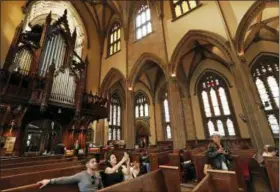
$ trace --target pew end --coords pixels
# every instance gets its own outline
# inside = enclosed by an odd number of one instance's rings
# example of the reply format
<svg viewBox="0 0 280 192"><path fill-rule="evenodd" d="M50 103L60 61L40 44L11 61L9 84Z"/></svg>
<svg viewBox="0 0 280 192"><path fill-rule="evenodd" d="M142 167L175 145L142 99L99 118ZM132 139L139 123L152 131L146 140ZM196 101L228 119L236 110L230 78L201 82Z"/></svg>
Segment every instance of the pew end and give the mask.
<svg viewBox="0 0 280 192"><path fill-rule="evenodd" d="M234 171L214 170L209 170L208 169L207 174L201 181L193 190L193 192L226 192L224 191L231 192L245 191L247 190L243 188L238 185L238 182L237 175Z"/></svg>

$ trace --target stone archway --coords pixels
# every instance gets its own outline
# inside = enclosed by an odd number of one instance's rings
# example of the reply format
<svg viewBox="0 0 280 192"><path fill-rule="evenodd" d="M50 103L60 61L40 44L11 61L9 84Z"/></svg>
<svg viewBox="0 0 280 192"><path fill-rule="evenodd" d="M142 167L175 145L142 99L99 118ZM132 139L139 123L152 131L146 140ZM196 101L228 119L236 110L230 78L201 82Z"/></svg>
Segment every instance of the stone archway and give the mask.
<svg viewBox="0 0 280 192"><path fill-rule="evenodd" d="M148 122L147 122L143 120L137 120L136 123L135 127L136 127L135 129L136 145L139 145L140 148L147 147L148 147L149 143L149 139L150 133L149 126Z"/></svg>

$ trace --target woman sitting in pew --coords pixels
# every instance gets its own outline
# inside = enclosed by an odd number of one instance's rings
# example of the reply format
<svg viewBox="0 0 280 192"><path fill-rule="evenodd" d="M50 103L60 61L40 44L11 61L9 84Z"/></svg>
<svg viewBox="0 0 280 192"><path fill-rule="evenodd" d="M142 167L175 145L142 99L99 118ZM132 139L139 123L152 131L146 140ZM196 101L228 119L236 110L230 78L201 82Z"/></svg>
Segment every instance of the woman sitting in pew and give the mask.
<svg viewBox="0 0 280 192"><path fill-rule="evenodd" d="M103 186L101 178L99 172L97 171L98 165L96 157L91 157L87 159L86 160L86 170L71 176L55 178L51 179L45 179L37 183L42 185L39 187L42 188L49 184L72 184L77 183L79 188L79 192L94 192L98 190L99 189L103 188Z"/></svg>
<svg viewBox="0 0 280 192"><path fill-rule="evenodd" d="M125 152L123 157L121 161L119 162L117 162L117 158L116 157L113 153L108 155L106 160L107 166L105 169L104 180L104 184L106 187L109 186L122 182L124 180L125 176L129 176L130 174L130 162L128 154ZM126 163L126 167L122 165L125 163Z"/></svg>
<svg viewBox="0 0 280 192"><path fill-rule="evenodd" d="M221 143L221 137L219 132L215 131L213 134L212 138L213 142L209 144L207 152L208 163L210 164L213 169L226 170L231 170L232 168L232 158L229 149Z"/></svg>

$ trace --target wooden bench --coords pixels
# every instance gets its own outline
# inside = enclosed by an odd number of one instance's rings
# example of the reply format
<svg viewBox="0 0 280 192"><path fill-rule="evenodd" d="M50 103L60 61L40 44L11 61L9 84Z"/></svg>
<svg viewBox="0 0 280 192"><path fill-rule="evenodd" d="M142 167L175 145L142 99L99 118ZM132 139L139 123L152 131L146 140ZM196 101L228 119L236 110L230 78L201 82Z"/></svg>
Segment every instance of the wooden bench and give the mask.
<svg viewBox="0 0 280 192"><path fill-rule="evenodd" d="M180 186L179 176L179 172L177 167L165 166L160 166L160 169L157 170L131 180L128 180L118 184L99 190L99 192L105 192L109 191L112 192L121 191L134 192L138 191L147 192L155 191L166 192L177 192L181 191ZM77 185L49 185L42 189L39 189L40 185L38 184L31 184L14 188L6 189L1 192L59 192L63 191L72 192L79 192Z"/></svg>
<svg viewBox="0 0 280 192"><path fill-rule="evenodd" d="M135 178L131 180L125 181L121 183L99 190L99 192L132 192L130 191L137 192L149 192L153 191L166 192L179 192L181 191L180 186L180 174L178 168L179 167L165 166L161 166L156 170L142 176Z"/></svg>
<svg viewBox="0 0 280 192"><path fill-rule="evenodd" d="M172 151L167 151L163 152L155 153L150 153L149 158L150 163L151 171L153 171L159 168L160 165L168 165L169 163L169 159L168 154Z"/></svg>
<svg viewBox="0 0 280 192"><path fill-rule="evenodd" d="M14 175L27 173L41 171L53 169L69 167L81 165L81 162L79 161L71 161L69 162L62 162L54 163L43 165L38 165L23 167L17 168L5 169L1 169L1 173L0 171L1 177L4 177Z"/></svg>
<svg viewBox="0 0 280 192"><path fill-rule="evenodd" d="M6 189L7 190L2 190L2 192L65 192L79 192L78 186L76 184L74 185L49 185L39 190L40 184L34 184L26 185L14 188Z"/></svg>
<svg viewBox="0 0 280 192"><path fill-rule="evenodd" d="M38 182L39 181L43 179L50 178L65 176L71 175L79 172L85 169L85 166L83 165L78 165L80 166L75 166L71 167L63 168L48 170L35 172L22 174L14 175L3 177L1 177L0 182L0 188L1 190L6 189L23 186L23 185L27 185Z"/></svg>
<svg viewBox="0 0 280 192"><path fill-rule="evenodd" d="M46 160L31 162L15 163L3 165L0 164L1 171L3 169L17 168L22 167L24 167L38 165L44 165L56 163L63 162L74 161L78 158L75 157L73 158L67 158L50 160Z"/></svg>
<svg viewBox="0 0 280 192"><path fill-rule="evenodd" d="M266 169L268 174L269 180L271 187L272 191L274 192L278 192L279 190L279 158L277 157L266 157L264 160Z"/></svg>
<svg viewBox="0 0 280 192"><path fill-rule="evenodd" d="M62 155L55 155L53 156L47 156L31 157L22 157L14 159L9 159L1 160L0 163L2 165L18 163L28 162L32 162L46 160L50 160L61 159L65 157Z"/></svg>
<svg viewBox="0 0 280 192"><path fill-rule="evenodd" d="M237 176L235 172L231 171L213 170L209 170L207 176L203 178L203 179L193 190L193 192L233 192L244 191L244 189L239 187L238 183Z"/></svg>

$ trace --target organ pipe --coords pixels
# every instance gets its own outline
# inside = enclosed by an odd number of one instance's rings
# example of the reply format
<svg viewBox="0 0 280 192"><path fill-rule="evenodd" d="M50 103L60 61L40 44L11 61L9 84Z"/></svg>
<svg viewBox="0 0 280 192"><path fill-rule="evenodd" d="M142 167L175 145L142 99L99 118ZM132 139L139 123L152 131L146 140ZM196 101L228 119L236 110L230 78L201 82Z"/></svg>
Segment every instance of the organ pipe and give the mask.
<svg viewBox="0 0 280 192"><path fill-rule="evenodd" d="M26 49L27 48L22 48L22 49L18 51L13 61L14 64L10 67L10 70L13 70L17 68L20 68L20 71L18 71L22 74L27 75L30 69L31 63L33 58L31 52Z"/></svg>

